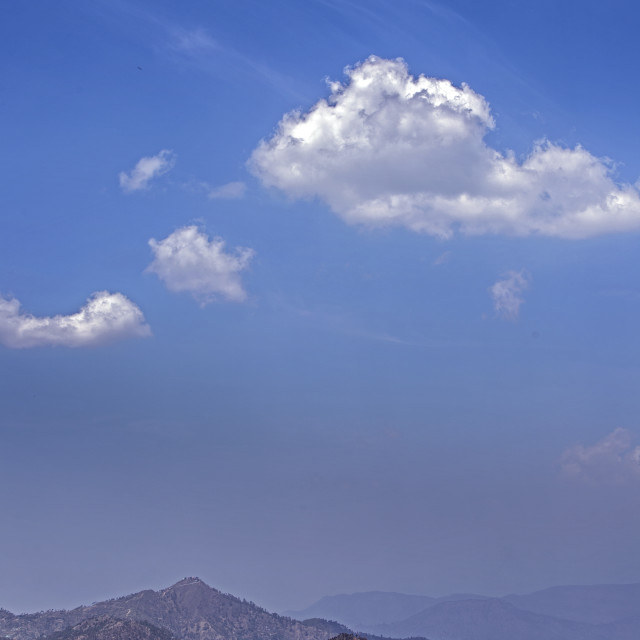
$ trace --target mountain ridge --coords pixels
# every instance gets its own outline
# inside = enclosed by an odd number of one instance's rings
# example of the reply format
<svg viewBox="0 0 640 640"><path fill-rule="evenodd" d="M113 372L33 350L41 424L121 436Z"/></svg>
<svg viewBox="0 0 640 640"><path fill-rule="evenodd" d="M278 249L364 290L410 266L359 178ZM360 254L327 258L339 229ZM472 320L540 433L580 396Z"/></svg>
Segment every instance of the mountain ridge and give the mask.
<svg viewBox="0 0 640 640"><path fill-rule="evenodd" d="M104 616L119 620L150 624L168 631L180 640L329 640L336 632L351 631L342 626L338 629L324 621L309 621L305 623L267 611L255 604L217 590L195 577L185 578L166 588L155 591L150 589L88 605L82 605L71 610L48 611L16 615L7 611L5 615L0 615L0 635L13 640L39 640L67 630L88 620Z"/></svg>
<svg viewBox="0 0 640 640"><path fill-rule="evenodd" d="M325 606L324 615L300 620L269 612L253 603L215 589L196 577L186 577L170 586L156 591L149 589L72 609L19 614L0 608L0 638L10 640L177 640L328 640L338 637L360 638L364 635L370 640L390 640L390 637L438 640L638 640L640 636L640 584L553 587L528 594L513 594L502 597L489 597L472 594L454 594L438 598L393 592L374 591L325 597L302 612L307 612L317 605ZM352 624L345 624L344 615L350 615ZM390 617L392 622L379 622ZM408 612L404 619L397 619Z"/></svg>
<svg viewBox="0 0 640 640"><path fill-rule="evenodd" d="M166 588L156 591L149 589L89 605L82 605L71 610L49 611L32 614L11 615L0 619L0 634L15 640L32 640L58 632L90 618L106 615L121 619L131 619L152 624L167 629L183 640L253 640L259 638L277 638L281 640L328 640L330 634L320 630L266 611L254 604L214 589L198 578L185 578Z"/></svg>

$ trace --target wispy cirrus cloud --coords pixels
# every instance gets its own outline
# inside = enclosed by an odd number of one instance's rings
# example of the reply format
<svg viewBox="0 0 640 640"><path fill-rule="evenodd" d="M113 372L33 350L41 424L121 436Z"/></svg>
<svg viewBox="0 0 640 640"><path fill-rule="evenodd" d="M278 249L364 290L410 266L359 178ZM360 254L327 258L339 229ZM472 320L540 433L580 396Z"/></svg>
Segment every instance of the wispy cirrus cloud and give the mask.
<svg viewBox="0 0 640 640"><path fill-rule="evenodd" d="M82 347L89 347L133 337L146 337L152 334L141 310L123 294L101 291L93 294L79 312L68 315L60 315L39 317L23 312L19 300L0 297L0 343L9 348L25 348L49 346Z"/></svg>
<svg viewBox="0 0 640 640"><path fill-rule="evenodd" d="M174 24L164 22L147 14L153 23L162 26L166 33L167 39L164 49L171 57L181 59L200 68L204 72L216 75L226 75L231 74L236 78L247 77L260 81L272 89L298 100L304 97L295 89L296 82L267 64L264 59L257 58L237 49L230 42L226 42L213 36L203 27L187 28Z"/></svg>
<svg viewBox="0 0 640 640"><path fill-rule="evenodd" d="M436 257L432 262L433 266L440 266L449 262L451 257L451 251L445 251Z"/></svg>
<svg viewBox="0 0 640 640"><path fill-rule="evenodd" d="M128 173L122 171L119 175L119 180L120 186L125 193L130 193L136 191L147 189L149 185L150 181L166 173L172 169L175 163L175 156L173 152L165 149L161 151L156 155L141 158L133 169Z"/></svg>
<svg viewBox="0 0 640 640"><path fill-rule="evenodd" d="M611 162L594 156L582 147L568 148L546 141L536 143L528 157L520 161L511 153L498 151L487 144L483 138L495 125L487 100L465 84L457 88L449 80L410 75L403 59L388 60L373 56L346 71L346 83L330 82L330 96L317 102L308 112L293 111L282 117L275 135L259 144L249 160L249 167L265 186L277 188L293 198L320 198L345 222L373 226L396 225L447 239L457 231L468 234L542 235L573 238L640 229L640 193L634 185L615 183Z"/></svg>
<svg viewBox="0 0 640 640"><path fill-rule="evenodd" d="M598 442L589 446L578 444L566 450L561 458L561 468L564 475L569 478L585 482L589 484L620 484L640 481L640 446L634 444L635 438L633 433L626 429L618 428Z"/></svg>
<svg viewBox="0 0 640 640"><path fill-rule="evenodd" d="M205 54L210 52L220 47L207 31L202 28L188 29L177 27L171 29L172 35L172 39L169 46L176 51L186 54L194 56Z"/></svg>
<svg viewBox="0 0 640 640"><path fill-rule="evenodd" d="M240 199L244 197L247 187L245 183L240 181L235 181L224 184L218 187L210 188L207 196L211 199Z"/></svg>
<svg viewBox="0 0 640 640"><path fill-rule="evenodd" d="M232 252L225 251L225 242L221 237L215 237L211 240L195 226L188 226L176 230L163 240L150 239L149 244L154 254L154 259L147 269L147 272L154 273L162 280L171 292L188 292L203 306L219 299L234 302L246 301L247 295L242 283L242 272L248 268L255 253L251 248L237 248Z"/></svg>
<svg viewBox="0 0 640 640"><path fill-rule="evenodd" d="M519 271L509 271L504 277L493 284L489 289L493 302L494 308L496 315L504 319L514 321L518 318L521 306L524 302L522 294L529 286L530 278L524 270Z"/></svg>
<svg viewBox="0 0 640 640"><path fill-rule="evenodd" d="M193 179L182 184L182 188L190 193L201 194L212 200L238 200L245 197L247 190L247 186L245 182L241 181L233 181L215 186L206 181Z"/></svg>

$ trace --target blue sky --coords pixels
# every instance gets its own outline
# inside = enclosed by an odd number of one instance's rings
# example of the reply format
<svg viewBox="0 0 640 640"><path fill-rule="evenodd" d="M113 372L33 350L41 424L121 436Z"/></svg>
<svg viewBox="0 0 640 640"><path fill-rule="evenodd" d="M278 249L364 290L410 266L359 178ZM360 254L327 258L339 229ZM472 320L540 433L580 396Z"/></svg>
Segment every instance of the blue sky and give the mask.
<svg viewBox="0 0 640 640"><path fill-rule="evenodd" d="M637 10L628 2L371 2L327 0L260 2L33 1L2 6L0 120L3 145L0 198L0 606L16 611L67 606L173 582L188 574L274 609L298 608L326 594L376 589L438 595L459 590L501 594L563 583L638 582L640 455L637 420L640 349L636 336L640 297L637 263L640 225L637 96Z"/></svg>

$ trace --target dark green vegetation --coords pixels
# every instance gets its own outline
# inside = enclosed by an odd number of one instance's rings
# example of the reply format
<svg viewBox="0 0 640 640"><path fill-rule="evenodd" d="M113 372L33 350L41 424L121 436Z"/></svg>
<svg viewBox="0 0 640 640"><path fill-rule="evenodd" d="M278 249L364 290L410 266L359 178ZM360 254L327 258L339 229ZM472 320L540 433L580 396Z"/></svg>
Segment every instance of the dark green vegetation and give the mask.
<svg viewBox="0 0 640 640"><path fill-rule="evenodd" d="M122 620L107 616L100 616L95 618L91 618L71 627L48 636L46 640L171 640L177 640L167 629L162 629L144 621Z"/></svg>

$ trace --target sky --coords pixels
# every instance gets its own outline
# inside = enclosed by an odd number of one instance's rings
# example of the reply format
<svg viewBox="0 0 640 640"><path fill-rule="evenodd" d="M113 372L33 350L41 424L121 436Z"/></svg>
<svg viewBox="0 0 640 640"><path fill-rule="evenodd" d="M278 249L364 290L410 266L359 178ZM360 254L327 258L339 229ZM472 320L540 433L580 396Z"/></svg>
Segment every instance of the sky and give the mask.
<svg viewBox="0 0 640 640"><path fill-rule="evenodd" d="M73 606L199 576L210 585L278 611L305 607L324 595L379 590L438 595L461 591L500 595L564 584L640 582L640 452L639 231L638 9L632 2L306 0L243 1L32 0L0 6L0 458L0 607L16 612Z"/></svg>

